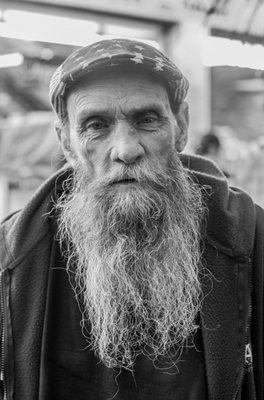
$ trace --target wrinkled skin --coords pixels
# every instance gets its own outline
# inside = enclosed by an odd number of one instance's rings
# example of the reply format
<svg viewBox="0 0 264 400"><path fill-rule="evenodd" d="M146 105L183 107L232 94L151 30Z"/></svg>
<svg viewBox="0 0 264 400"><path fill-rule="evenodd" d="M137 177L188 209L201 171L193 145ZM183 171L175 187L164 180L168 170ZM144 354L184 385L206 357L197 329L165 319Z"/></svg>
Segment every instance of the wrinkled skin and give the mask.
<svg viewBox="0 0 264 400"><path fill-rule="evenodd" d="M134 164L148 156L159 159L161 163L166 164L169 153L173 147L178 151L182 151L187 141L188 108L186 103L182 103L178 110L172 110L166 89L161 83L155 82L143 75L130 72L124 76L120 73L109 76L105 73L101 73L85 86L78 87L68 95L67 106L69 122L63 131L59 131L59 135L63 149L67 157L73 164L77 161L88 166L92 178L97 178L103 175L111 169L118 169L119 164Z"/></svg>
<svg viewBox="0 0 264 400"><path fill-rule="evenodd" d="M144 75L130 72L125 74L114 74L110 77L103 73L98 74L89 82L82 82L69 93L67 102L68 123L57 129L63 149L74 170L68 193L62 195L57 204L60 217L58 224L60 241L66 251L67 269L75 272L76 282L75 292L82 295L83 315L83 324L89 333L87 337L90 346L108 367L121 367L132 369L138 354L144 354L154 361L160 356L171 355L190 338L197 328L195 319L201 303L201 289L199 277L200 247L200 225L204 212L200 188L192 181L180 162L178 152L184 148L187 138L188 110L185 102L174 110L164 85Z"/></svg>

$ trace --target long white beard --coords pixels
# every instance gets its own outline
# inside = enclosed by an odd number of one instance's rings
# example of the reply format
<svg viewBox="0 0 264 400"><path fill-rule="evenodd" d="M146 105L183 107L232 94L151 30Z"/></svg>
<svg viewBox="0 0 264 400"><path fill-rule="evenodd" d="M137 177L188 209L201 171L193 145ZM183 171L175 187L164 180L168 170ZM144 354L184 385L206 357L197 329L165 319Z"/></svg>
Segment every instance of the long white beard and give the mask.
<svg viewBox="0 0 264 400"><path fill-rule="evenodd" d="M148 160L136 166L120 166L102 179L90 181L88 172L79 167L69 181L70 193L61 197L56 205L59 212L59 238L62 246L66 247L67 268L75 273L75 290L83 306L83 324L89 332L87 339L90 346L106 366L133 369L137 354L145 354L155 361L160 356L166 355L175 345L182 346L197 329L195 318L200 309L202 296L200 279L201 233L201 224L205 211L202 201L201 189L190 178L175 154L169 156L168 166L165 170L158 161L152 162ZM138 182L124 190L120 190L111 182L122 178L135 178Z"/></svg>

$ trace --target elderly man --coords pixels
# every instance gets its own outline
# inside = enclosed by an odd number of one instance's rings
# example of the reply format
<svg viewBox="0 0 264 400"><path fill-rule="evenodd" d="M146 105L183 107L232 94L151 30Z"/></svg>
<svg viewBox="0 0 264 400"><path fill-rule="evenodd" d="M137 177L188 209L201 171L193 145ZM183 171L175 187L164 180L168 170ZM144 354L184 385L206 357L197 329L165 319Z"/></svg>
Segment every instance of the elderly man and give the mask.
<svg viewBox="0 0 264 400"><path fill-rule="evenodd" d="M68 164L42 186L27 206L4 222L1 229L1 369L2 399L124 399L157 399L198 400L263 399L263 254L264 220L263 212L246 193L229 187L225 178L216 166L204 158L181 154L187 141L188 109L185 98L189 84L177 67L162 53L146 44L122 39L97 42L78 50L67 58L52 77L50 95L57 119L56 130Z"/></svg>

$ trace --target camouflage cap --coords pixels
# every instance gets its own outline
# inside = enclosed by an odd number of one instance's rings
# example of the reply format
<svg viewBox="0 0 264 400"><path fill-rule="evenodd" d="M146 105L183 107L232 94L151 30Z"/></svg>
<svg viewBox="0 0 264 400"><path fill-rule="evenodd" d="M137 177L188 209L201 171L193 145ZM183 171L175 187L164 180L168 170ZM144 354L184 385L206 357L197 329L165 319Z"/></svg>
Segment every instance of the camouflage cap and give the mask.
<svg viewBox="0 0 264 400"><path fill-rule="evenodd" d="M53 107L59 118L64 118L67 114L65 99L65 93L66 89L74 85L78 80L92 72L102 69L116 68L125 64L132 66L138 70L147 71L158 75L165 82L171 98L172 102L179 103L183 101L186 96L189 85L187 80L181 72L172 61L161 52L155 48L142 42L125 39L113 39L111 40L103 40L78 49L69 56L56 70L51 78L50 87L50 100Z"/></svg>

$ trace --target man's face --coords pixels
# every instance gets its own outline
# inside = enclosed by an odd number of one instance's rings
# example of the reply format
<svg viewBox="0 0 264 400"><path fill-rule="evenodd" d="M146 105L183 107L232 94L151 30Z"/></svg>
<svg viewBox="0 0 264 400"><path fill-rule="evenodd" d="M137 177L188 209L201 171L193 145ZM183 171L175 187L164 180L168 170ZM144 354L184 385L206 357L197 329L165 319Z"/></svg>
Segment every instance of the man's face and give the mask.
<svg viewBox="0 0 264 400"><path fill-rule="evenodd" d="M197 328L195 318L199 309L201 289L199 279L200 245L200 223L204 214L201 190L190 178L189 173L184 168L177 153L181 150L184 136L184 118L179 115L175 118L170 106L168 95L164 87L144 76L130 73L125 75L107 77L101 73L92 83L77 86L68 97L67 105L69 118L68 131L61 135L62 145L74 168L65 184L61 198L57 199L58 221L58 234L67 262L67 269L75 272L76 290L82 296L83 316L90 334L87 342L103 362L110 367L120 366L131 369L138 353L150 355L155 360L177 345L182 345Z"/></svg>
<svg viewBox="0 0 264 400"><path fill-rule="evenodd" d="M148 160L157 159L166 167L168 156L174 146L178 150L182 150L180 145L175 145L179 129L174 115L171 108L167 92L164 86L151 80L144 76L134 73L114 75L109 77L102 73L96 79L71 92L67 100L67 107L69 120L68 135L69 145L73 161L86 167L89 171L91 180L103 178L104 174L117 172L121 166L127 166ZM119 189L124 190L133 183L122 182L118 183Z"/></svg>

